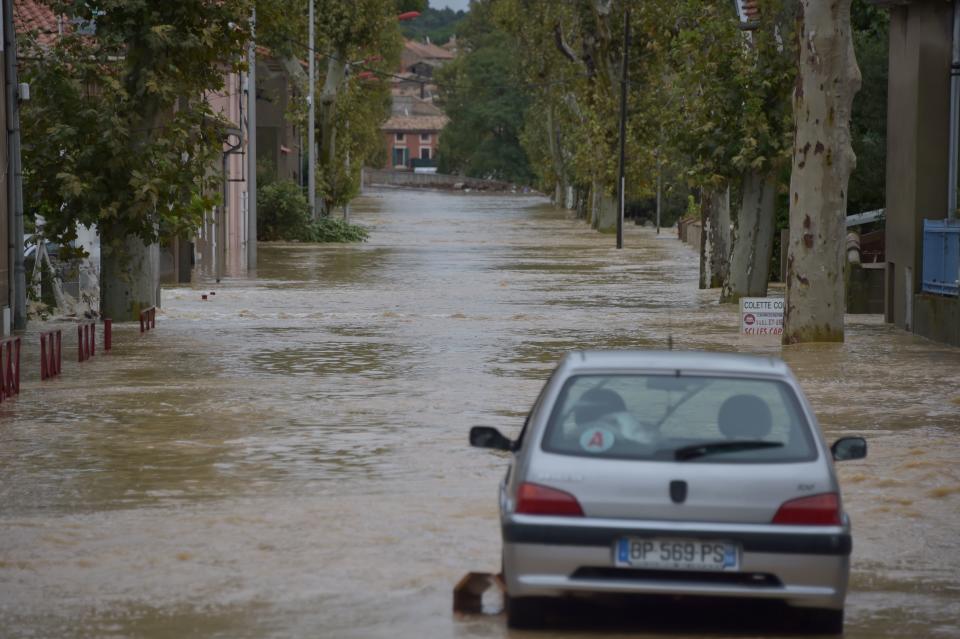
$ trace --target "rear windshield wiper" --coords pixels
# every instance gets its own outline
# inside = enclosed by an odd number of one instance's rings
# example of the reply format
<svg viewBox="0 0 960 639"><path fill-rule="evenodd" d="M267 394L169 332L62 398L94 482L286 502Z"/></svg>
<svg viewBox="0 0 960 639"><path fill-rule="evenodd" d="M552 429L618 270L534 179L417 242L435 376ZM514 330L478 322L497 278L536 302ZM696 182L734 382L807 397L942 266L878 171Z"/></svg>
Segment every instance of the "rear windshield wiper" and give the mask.
<svg viewBox="0 0 960 639"><path fill-rule="evenodd" d="M674 451L674 459L678 461L686 461L717 453L724 453L760 449L782 447L783 443L758 440L754 441L727 441L709 442L690 445L679 448Z"/></svg>

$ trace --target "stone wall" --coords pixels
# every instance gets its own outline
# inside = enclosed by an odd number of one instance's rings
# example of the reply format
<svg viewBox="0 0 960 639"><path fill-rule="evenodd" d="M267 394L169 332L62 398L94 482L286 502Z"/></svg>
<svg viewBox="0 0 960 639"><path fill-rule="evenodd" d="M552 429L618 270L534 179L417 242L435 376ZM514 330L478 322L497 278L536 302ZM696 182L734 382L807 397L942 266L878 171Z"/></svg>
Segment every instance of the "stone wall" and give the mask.
<svg viewBox="0 0 960 639"><path fill-rule="evenodd" d="M466 189L485 191L521 191L520 187L507 182L433 173L417 173L406 171L396 171L365 168L363 172L363 186L391 186L417 188L425 188L457 190Z"/></svg>
<svg viewBox="0 0 960 639"><path fill-rule="evenodd" d="M960 298L925 294L914 295L914 332L930 339L960 347Z"/></svg>

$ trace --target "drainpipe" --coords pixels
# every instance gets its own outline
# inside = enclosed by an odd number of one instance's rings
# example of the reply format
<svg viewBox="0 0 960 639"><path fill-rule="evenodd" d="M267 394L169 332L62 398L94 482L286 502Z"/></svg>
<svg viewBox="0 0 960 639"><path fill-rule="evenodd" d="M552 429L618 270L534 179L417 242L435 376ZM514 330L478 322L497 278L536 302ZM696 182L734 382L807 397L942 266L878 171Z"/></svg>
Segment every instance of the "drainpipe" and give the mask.
<svg viewBox="0 0 960 639"><path fill-rule="evenodd" d="M257 121L256 98L256 52L255 35L256 13L254 8L251 19L251 40L249 44L249 67L247 81L248 116L247 121L247 160L248 164L247 173L247 205L248 217L246 233L247 237L247 267L249 272L257 269L257 158L256 137Z"/></svg>
<svg viewBox="0 0 960 639"><path fill-rule="evenodd" d="M958 140L960 140L960 0L954 0L953 7L953 27L951 79L950 117L949 162L948 187L948 202L947 219L953 219L957 218L958 146Z"/></svg>
<svg viewBox="0 0 960 639"><path fill-rule="evenodd" d="M317 220L318 214L316 208L316 152L315 129L315 61L316 56L315 49L314 0L309 0L309 45L308 49L309 59L309 73L307 103L308 107L308 173L307 177L308 191L308 205L312 220Z"/></svg>
<svg viewBox="0 0 960 639"><path fill-rule="evenodd" d="M225 265L227 253L227 219L230 208L229 201L229 185L233 181L230 177L229 159L230 155L242 153L244 140L241 128L230 127L226 131L224 143L228 148L222 152L222 160L223 188L222 192L223 200L222 205L219 209L219 219L217 223L216 234L217 249L215 253L215 279L218 284L225 274ZM230 136L238 138L236 144L230 144Z"/></svg>
<svg viewBox="0 0 960 639"><path fill-rule="evenodd" d="M7 112L7 123L0 123L8 128L8 213L9 217L10 267L11 286L9 287L13 330L23 331L26 327L26 290L23 254L24 250L23 202L22 187L21 144L19 112L20 93L17 79L16 40L13 15L13 1L3 2L3 36L5 69L7 86L5 87Z"/></svg>

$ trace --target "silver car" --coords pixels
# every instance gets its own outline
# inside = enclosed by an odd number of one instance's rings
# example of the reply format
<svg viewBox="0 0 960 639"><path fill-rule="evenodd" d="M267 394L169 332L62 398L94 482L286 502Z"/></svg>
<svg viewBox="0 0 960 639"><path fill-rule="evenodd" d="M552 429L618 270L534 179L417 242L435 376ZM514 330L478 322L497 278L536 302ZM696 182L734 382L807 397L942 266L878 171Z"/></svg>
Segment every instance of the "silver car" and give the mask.
<svg viewBox="0 0 960 639"><path fill-rule="evenodd" d="M832 461L866 457L866 441L857 437L842 438L827 448L811 407L787 366L779 359L712 353L595 351L566 354L542 390L515 442L491 427L473 427L469 439L474 446L514 452L514 459L501 486L500 501L508 625L525 629L542 624L544 598L571 595L613 593L776 599L807 610L803 615L816 632L841 633L852 537Z"/></svg>

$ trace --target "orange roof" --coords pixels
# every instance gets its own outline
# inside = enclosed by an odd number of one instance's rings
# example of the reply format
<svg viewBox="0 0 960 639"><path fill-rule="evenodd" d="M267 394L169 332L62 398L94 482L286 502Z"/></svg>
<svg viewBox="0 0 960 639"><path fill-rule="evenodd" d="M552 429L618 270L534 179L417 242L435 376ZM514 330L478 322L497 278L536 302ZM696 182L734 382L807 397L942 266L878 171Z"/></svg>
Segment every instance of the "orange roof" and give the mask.
<svg viewBox="0 0 960 639"><path fill-rule="evenodd" d="M41 44L50 44L62 33L65 25L62 18L58 18L51 8L44 4L35 0L14 0L14 20L16 32L20 34L36 31L38 35L38 39Z"/></svg>
<svg viewBox="0 0 960 639"><path fill-rule="evenodd" d="M444 114L439 116L392 116L381 126L381 130L388 132L434 132L442 130L449 120Z"/></svg>
<svg viewBox="0 0 960 639"><path fill-rule="evenodd" d="M396 116L440 116L444 115L441 109L429 101L420 99L413 95L395 95L392 100L391 113Z"/></svg>
<svg viewBox="0 0 960 639"><path fill-rule="evenodd" d="M422 43L410 40L406 40L404 44L405 49L411 54L419 59L437 59L450 60L455 57L453 53L445 49L435 45L426 43Z"/></svg>

